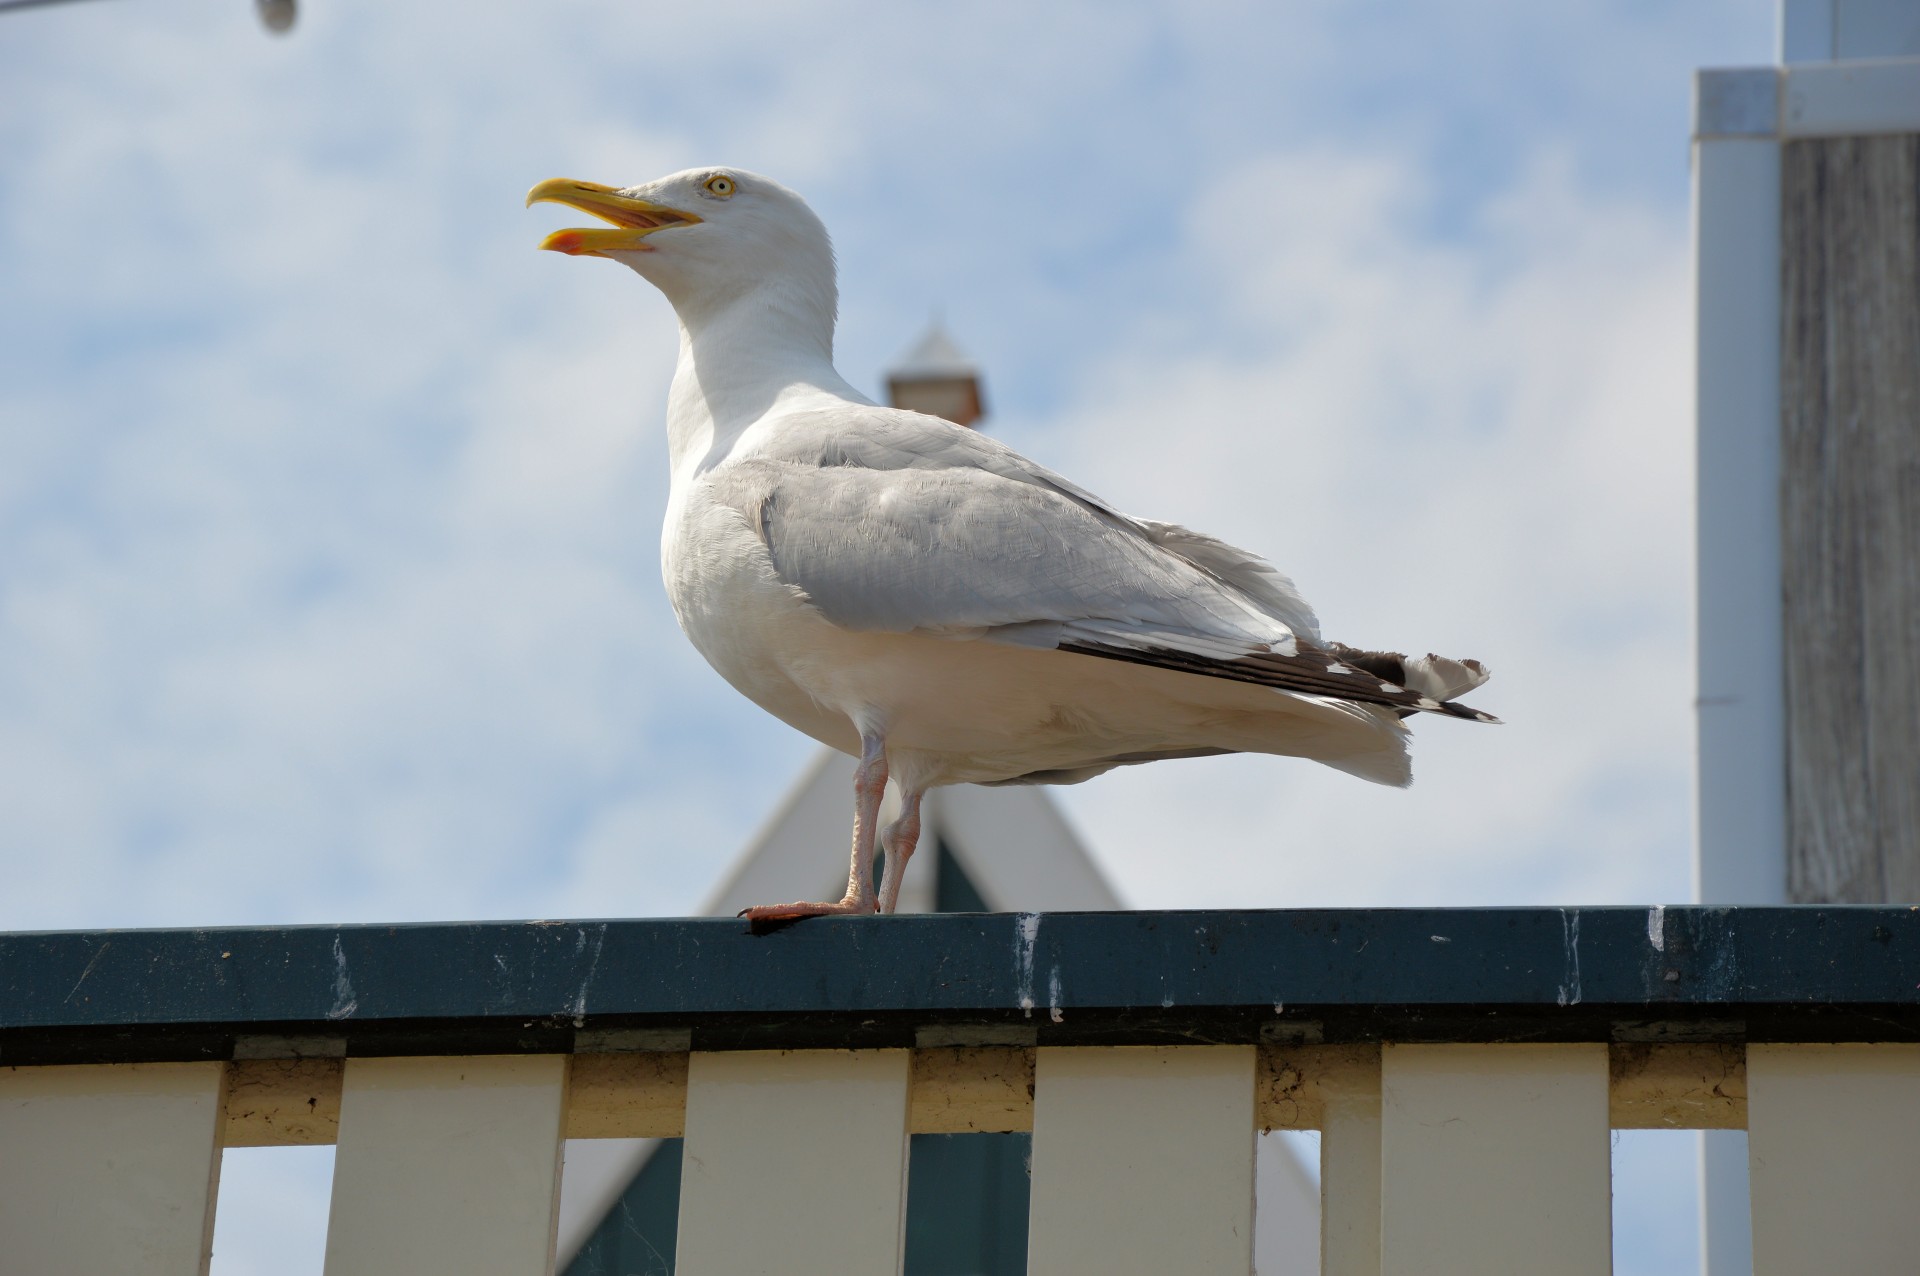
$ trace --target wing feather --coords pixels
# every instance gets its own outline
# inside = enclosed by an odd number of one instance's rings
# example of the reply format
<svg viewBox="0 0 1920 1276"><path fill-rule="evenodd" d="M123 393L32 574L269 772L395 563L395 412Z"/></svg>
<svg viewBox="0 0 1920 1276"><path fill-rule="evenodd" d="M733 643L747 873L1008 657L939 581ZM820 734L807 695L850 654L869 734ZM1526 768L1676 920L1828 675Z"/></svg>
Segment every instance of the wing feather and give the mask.
<svg viewBox="0 0 1920 1276"><path fill-rule="evenodd" d="M1240 596L1302 638L1318 640L1318 619L1290 578L1257 555L1183 526L1129 516L1075 483L1035 463L996 439L938 418L897 409L873 407L851 417L844 410L796 412L780 417L780 429L755 444L748 455L826 468L854 467L882 471L978 470L1012 482L1048 490L1074 502L1103 521L1166 552Z"/></svg>
<svg viewBox="0 0 1920 1276"><path fill-rule="evenodd" d="M831 622L850 629L965 636L1148 665L1408 714L1424 710L1487 722L1495 719L1446 698L1485 679L1484 670L1431 656L1422 661L1320 643L1316 618L1287 577L1253 554L1180 526L1131 518L997 442L932 417L874 407L850 422L844 412L789 413L774 431L705 476L715 497L739 511L762 540L781 580L800 590Z"/></svg>
<svg viewBox="0 0 1920 1276"><path fill-rule="evenodd" d="M1192 564L1098 515L1062 493L974 469L903 470L823 469L763 459L746 459L719 468L707 476L713 495L744 515L763 541L782 580L802 590L830 621L850 629L984 635L991 630L1090 620L1212 638L1246 650L1292 639L1288 626Z"/></svg>

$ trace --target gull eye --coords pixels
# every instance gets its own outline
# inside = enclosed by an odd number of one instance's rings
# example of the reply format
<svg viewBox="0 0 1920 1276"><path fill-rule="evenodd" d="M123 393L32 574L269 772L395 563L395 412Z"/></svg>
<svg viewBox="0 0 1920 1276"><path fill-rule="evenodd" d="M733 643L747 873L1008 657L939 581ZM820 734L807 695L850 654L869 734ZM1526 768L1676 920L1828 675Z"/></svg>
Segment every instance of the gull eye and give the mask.
<svg viewBox="0 0 1920 1276"><path fill-rule="evenodd" d="M706 191L719 198L728 198L735 192L735 183L731 178L724 175L715 175L707 180L705 184Z"/></svg>

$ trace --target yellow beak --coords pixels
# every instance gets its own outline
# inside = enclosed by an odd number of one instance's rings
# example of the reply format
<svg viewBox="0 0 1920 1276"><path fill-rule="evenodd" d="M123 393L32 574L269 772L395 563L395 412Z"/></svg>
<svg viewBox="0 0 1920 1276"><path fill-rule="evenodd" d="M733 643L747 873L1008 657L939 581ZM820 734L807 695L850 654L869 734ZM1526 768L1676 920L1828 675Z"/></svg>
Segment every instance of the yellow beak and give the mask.
<svg viewBox="0 0 1920 1276"><path fill-rule="evenodd" d="M540 248L575 255L607 256L612 251L653 251L640 241L660 229L701 222L699 216L620 193L616 188L572 179L551 179L538 184L527 193L527 207L537 202L557 202L587 212L613 224L616 229L566 229L551 233L540 243Z"/></svg>

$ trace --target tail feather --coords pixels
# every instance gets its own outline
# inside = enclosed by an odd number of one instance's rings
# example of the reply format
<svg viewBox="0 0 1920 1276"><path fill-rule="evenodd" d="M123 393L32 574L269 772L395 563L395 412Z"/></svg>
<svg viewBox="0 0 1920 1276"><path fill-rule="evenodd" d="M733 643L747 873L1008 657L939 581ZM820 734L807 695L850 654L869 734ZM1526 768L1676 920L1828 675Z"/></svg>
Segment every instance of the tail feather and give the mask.
<svg viewBox="0 0 1920 1276"><path fill-rule="evenodd" d="M1364 650L1333 642L1327 646L1341 661L1440 702L1439 713L1486 722L1499 722L1494 716L1451 702L1486 683L1491 671L1479 660L1449 658L1430 653L1422 657L1411 658L1397 652Z"/></svg>
<svg viewBox="0 0 1920 1276"><path fill-rule="evenodd" d="M1455 660L1430 653L1423 657L1403 660L1408 686L1442 701L1452 700L1487 683L1491 673L1480 661L1468 659Z"/></svg>

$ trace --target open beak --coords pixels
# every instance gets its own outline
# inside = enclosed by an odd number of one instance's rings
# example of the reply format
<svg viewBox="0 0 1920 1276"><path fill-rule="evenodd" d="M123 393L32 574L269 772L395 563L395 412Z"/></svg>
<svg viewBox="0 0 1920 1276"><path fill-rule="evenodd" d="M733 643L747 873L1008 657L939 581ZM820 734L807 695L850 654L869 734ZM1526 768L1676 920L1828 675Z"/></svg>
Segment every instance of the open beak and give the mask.
<svg viewBox="0 0 1920 1276"><path fill-rule="evenodd" d="M570 179L551 179L538 184L527 193L527 207L537 202L557 202L589 213L611 223L614 229L566 229L553 232L540 243L540 248L575 255L607 256L611 252L653 251L641 240L660 229L701 222L701 217L630 196L608 186Z"/></svg>

